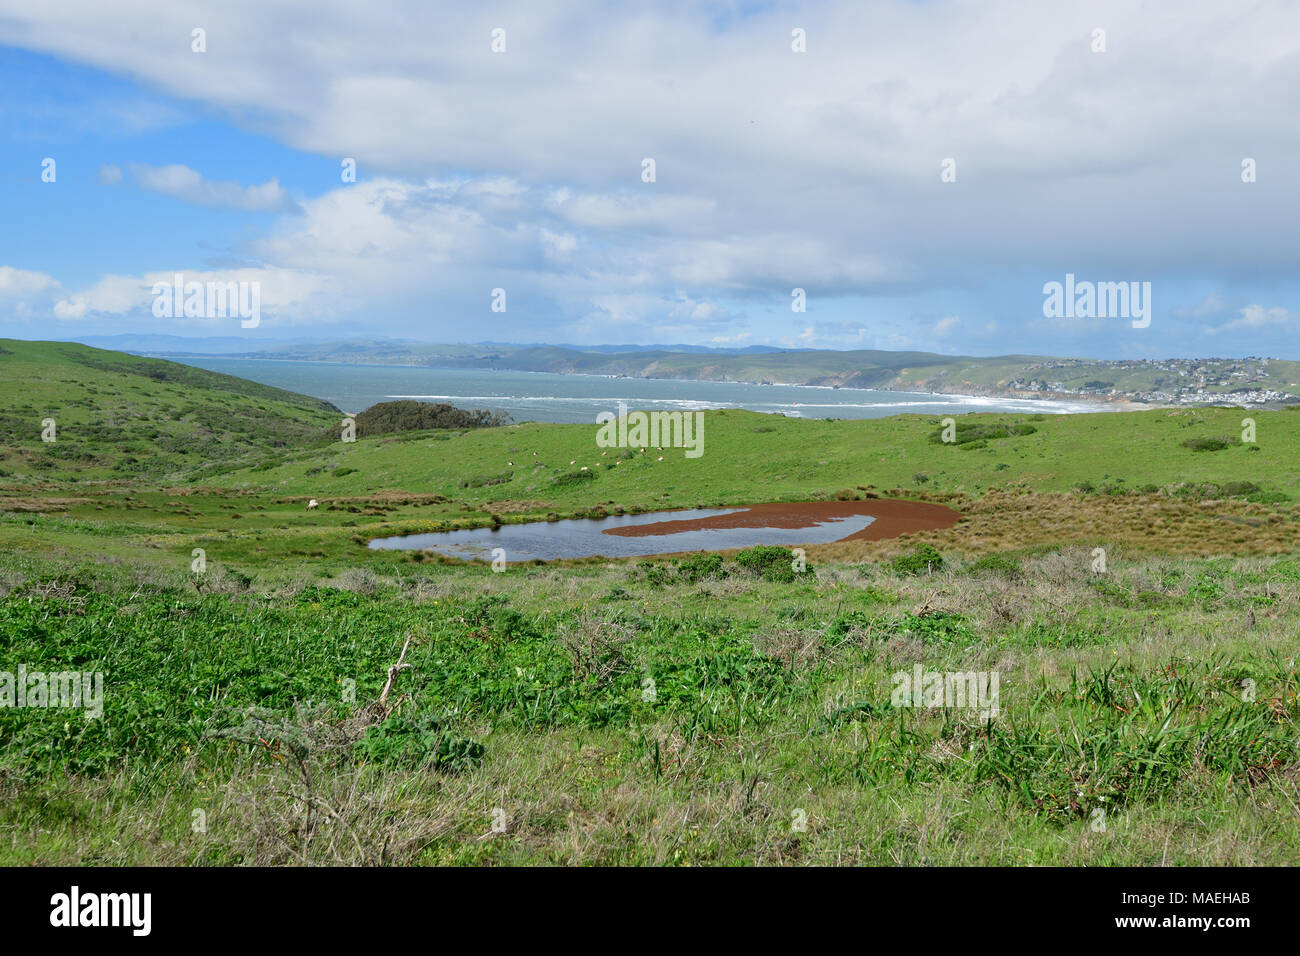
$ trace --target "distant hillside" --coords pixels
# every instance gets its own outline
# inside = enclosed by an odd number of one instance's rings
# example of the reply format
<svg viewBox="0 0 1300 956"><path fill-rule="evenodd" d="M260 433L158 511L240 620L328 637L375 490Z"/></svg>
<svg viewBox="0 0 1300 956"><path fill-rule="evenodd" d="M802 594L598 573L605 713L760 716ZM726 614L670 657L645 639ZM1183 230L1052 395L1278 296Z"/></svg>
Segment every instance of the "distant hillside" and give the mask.
<svg viewBox="0 0 1300 956"><path fill-rule="evenodd" d="M342 414L327 402L229 376L166 361L60 342L34 342L0 339L0 482L11 483L72 475L82 478L201 476L226 462L258 460L272 452L321 441L326 428L336 426ZM41 440L47 418L54 420L54 442Z"/></svg>
<svg viewBox="0 0 1300 956"><path fill-rule="evenodd" d="M1018 355L990 357L951 356L928 352L867 350L772 350L766 347L709 351L678 346L613 348L507 344L429 345L392 341L288 345L230 356L289 360L597 374L627 377L852 387L940 393L1144 402L1158 404L1280 404L1300 395L1300 362L1261 358L1134 360L1097 360Z"/></svg>

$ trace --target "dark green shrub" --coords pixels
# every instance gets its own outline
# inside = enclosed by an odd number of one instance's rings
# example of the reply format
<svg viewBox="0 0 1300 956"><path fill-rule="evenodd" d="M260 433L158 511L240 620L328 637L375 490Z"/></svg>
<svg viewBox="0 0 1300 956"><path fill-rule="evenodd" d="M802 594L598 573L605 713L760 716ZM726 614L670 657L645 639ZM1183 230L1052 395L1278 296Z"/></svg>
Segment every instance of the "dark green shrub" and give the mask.
<svg viewBox="0 0 1300 956"><path fill-rule="evenodd" d="M378 403L355 416L357 436L366 436L396 432L438 429L470 429L502 426L510 421L509 416L482 409L467 411L445 403L436 404L412 400L401 400Z"/></svg>
<svg viewBox="0 0 1300 956"><path fill-rule="evenodd" d="M1205 437L1184 440L1181 445L1194 451L1216 451L1223 450L1233 445L1241 444L1240 438L1231 437L1219 437L1215 438Z"/></svg>
<svg viewBox="0 0 1300 956"><path fill-rule="evenodd" d="M693 583L706 578L716 578L725 577L725 571L722 557L718 554L700 553L678 563L678 577L687 582Z"/></svg>
<svg viewBox="0 0 1300 956"><path fill-rule="evenodd" d="M482 744L444 730L437 719L428 716L413 718L393 717L369 728L355 746L356 755L361 759L400 769L415 769L425 766L452 773L470 769L480 762L485 752Z"/></svg>
<svg viewBox="0 0 1300 956"><path fill-rule="evenodd" d="M933 546L926 544L918 544L911 554L903 555L894 559L891 565L894 571L901 574L914 575L933 573L943 569L944 563L942 555Z"/></svg>
<svg viewBox="0 0 1300 956"><path fill-rule="evenodd" d="M507 471L499 474L478 476L462 479L458 483L459 488L473 488L489 486L507 483L513 478L513 472Z"/></svg>
<svg viewBox="0 0 1300 956"><path fill-rule="evenodd" d="M579 470L565 473L556 476L551 479L552 485L559 487L578 485L595 480L597 473L594 471L583 471Z"/></svg>
<svg viewBox="0 0 1300 956"><path fill-rule="evenodd" d="M795 558L792 549L780 546L758 546L738 552L735 559L738 566L747 571L769 581L786 583L793 582L797 575L793 566ZM812 574L812 565L807 565L801 574Z"/></svg>
<svg viewBox="0 0 1300 956"><path fill-rule="evenodd" d="M1000 554L990 554L980 558L963 569L966 574L984 574L999 575L1013 579L1021 576L1022 571L1020 563L1013 558Z"/></svg>

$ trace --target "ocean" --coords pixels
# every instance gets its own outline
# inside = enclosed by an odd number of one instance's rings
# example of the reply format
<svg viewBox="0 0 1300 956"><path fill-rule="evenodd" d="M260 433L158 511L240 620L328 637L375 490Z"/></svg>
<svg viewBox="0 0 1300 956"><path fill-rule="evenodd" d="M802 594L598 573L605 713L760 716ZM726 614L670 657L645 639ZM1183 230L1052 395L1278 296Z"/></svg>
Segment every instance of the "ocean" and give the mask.
<svg viewBox="0 0 1300 956"><path fill-rule="evenodd" d="M220 358L194 357L183 359L184 364L232 375L327 400L345 412L356 413L376 403L398 399L447 402L462 408L484 408L508 414L517 422L594 423L599 412L616 411L619 401L638 411L736 408L795 417L861 419L905 413L942 414L988 411L1054 414L1108 410L1106 404L883 391L865 389L626 378L572 374Z"/></svg>

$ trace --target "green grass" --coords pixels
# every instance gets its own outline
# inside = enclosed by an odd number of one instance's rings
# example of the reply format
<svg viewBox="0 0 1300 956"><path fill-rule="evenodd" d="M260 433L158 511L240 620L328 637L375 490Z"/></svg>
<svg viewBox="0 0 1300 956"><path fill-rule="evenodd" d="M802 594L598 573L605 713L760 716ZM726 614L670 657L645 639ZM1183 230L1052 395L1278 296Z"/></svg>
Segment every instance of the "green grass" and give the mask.
<svg viewBox="0 0 1300 956"><path fill-rule="evenodd" d="M74 346L4 342L0 380L6 410L0 516L0 669L102 671L104 719L60 709L0 709L0 863L470 863L1293 864L1300 860L1300 707L1295 662L1300 596L1300 415L1254 411L1259 445L1204 444L1240 433L1241 410L1207 409L1077 416L962 415L956 444L942 443L938 418L809 422L730 411L707 414L703 458L668 449L600 451L593 426L532 425L336 439L337 413L319 402L196 370ZM944 500L966 516L952 530L810 548L801 574L787 549L491 569L363 547L373 535L566 516L778 500L842 499L880 494ZM983 723L964 710L892 707L892 675L920 664L929 671L998 671L1001 713ZM40 417L58 418L59 442L40 442ZM1107 572L1093 572L1094 548L1106 550Z"/></svg>
<svg viewBox="0 0 1300 956"><path fill-rule="evenodd" d="M222 593L200 593L181 575L147 581L130 565L65 570L42 562L8 562L0 625L6 660L105 673L105 719L59 710L0 710L2 862L397 862L815 862L1014 863L1295 862L1300 856L1297 797L1296 559L1216 563L1185 559L1127 563L1097 588L1080 555L1049 553L1020 559L1021 578L990 589L1000 570L972 567L913 578L877 566L821 568L806 581L767 581L758 562L727 561L698 576L689 561L559 570L426 567L395 580L356 578L260 593L228 578ZM984 723L961 710L893 708L891 675L918 662L936 671L999 670L1000 716ZM413 640L391 693L401 706L386 721L370 710L409 635ZM205 809L208 832L189 829L191 809ZM490 830L498 807L509 821L504 833ZM1093 832L1097 810L1106 813L1107 833ZM812 822L804 832L790 826L800 812Z"/></svg>
<svg viewBox="0 0 1300 956"><path fill-rule="evenodd" d="M159 478L180 472L192 476L220 470L222 462L235 458L266 458L324 436L327 427L338 425L342 415L326 402L193 367L73 344L0 340L0 478L19 481L73 481L110 478ZM55 442L42 441L45 419L55 420Z"/></svg>

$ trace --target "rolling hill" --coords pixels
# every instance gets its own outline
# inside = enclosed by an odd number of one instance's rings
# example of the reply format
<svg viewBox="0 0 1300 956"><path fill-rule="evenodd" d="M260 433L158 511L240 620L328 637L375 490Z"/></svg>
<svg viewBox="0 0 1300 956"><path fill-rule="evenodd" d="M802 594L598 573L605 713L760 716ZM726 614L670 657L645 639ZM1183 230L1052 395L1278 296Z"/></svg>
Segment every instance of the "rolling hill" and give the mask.
<svg viewBox="0 0 1300 956"><path fill-rule="evenodd" d="M203 472L231 461L254 460L273 450L321 440L325 429L338 423L341 413L329 403L249 381L159 359L146 358L69 343L0 340L0 479L151 477ZM56 440L44 441L43 432Z"/></svg>

